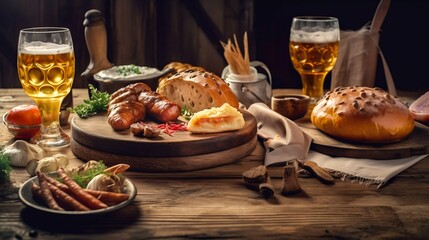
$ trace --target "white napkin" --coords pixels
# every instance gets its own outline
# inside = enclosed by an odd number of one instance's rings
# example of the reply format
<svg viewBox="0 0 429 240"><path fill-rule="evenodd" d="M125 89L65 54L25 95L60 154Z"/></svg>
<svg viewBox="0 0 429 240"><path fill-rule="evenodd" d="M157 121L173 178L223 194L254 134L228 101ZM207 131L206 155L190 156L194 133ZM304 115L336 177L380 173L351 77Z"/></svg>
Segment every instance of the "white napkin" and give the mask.
<svg viewBox="0 0 429 240"><path fill-rule="evenodd" d="M258 124L258 135L264 139L264 145L266 149L265 164L267 166L296 159L301 161L310 160L315 162L321 167L333 173L344 181L356 181L367 185L378 184L378 189L394 176L408 168L429 155L422 155L399 159L385 160L363 159L340 157L334 157L310 150L309 149L312 140L310 136L303 132L297 124L283 116L272 110L266 105L262 103L254 103L247 110L254 115Z"/></svg>
<svg viewBox="0 0 429 240"><path fill-rule="evenodd" d="M382 187L386 182L396 175L428 156L427 154L425 155L412 156L407 158L387 160L361 159L341 157L333 157L314 151L310 151L307 156L307 160L311 160L317 163L321 167L339 177L344 181L358 182L367 185L378 184L378 188Z"/></svg>
<svg viewBox="0 0 429 240"><path fill-rule="evenodd" d="M264 145L266 150L265 159L265 165L268 166L277 163L283 163L287 161L298 159L303 161L306 157L310 147L312 140L310 136L302 131L296 123L289 119L272 110L264 103L253 103L247 110L254 115L257 121L257 134L264 139Z"/></svg>

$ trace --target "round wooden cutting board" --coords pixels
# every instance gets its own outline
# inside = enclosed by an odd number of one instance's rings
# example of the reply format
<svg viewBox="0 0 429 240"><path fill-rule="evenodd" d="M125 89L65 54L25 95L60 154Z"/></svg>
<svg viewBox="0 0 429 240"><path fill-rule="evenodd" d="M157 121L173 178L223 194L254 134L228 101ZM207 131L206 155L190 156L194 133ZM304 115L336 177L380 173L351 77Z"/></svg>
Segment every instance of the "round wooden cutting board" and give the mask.
<svg viewBox="0 0 429 240"><path fill-rule="evenodd" d="M133 136L130 130L118 131L114 131L108 123L106 115L99 115L86 118L82 118L75 116L71 121L71 129L72 141L71 148L73 153L78 157L86 161L93 160L103 160L106 164L111 165L118 163L126 163L130 164L133 170L145 171L183 171L200 169L224 164L232 162L247 156L252 152L256 145L256 118L246 111L242 111L245 121L245 126L241 130L220 133L208 134L193 134L187 131L177 131L171 136L163 133L157 138L151 139Z"/></svg>
<svg viewBox="0 0 429 240"><path fill-rule="evenodd" d="M399 142L387 144L358 144L345 142L334 138L317 129L308 119L301 119L297 121L297 123L303 131L310 135L314 139L311 145L311 149L332 156L358 158L383 159L391 159L404 158L416 155L426 154L429 153L429 127L423 125L415 121L415 127L412 133L405 139Z"/></svg>

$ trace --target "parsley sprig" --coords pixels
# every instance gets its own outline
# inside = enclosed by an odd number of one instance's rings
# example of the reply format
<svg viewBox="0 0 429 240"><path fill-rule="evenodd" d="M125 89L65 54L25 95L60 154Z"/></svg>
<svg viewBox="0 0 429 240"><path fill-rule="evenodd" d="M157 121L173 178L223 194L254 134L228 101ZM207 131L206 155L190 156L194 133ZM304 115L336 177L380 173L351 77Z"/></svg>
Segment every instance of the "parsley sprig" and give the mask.
<svg viewBox="0 0 429 240"><path fill-rule="evenodd" d="M9 179L10 173L12 171L12 167L10 165L10 156L7 154L3 153L3 151L1 151L0 154L0 183L4 182Z"/></svg>
<svg viewBox="0 0 429 240"><path fill-rule="evenodd" d="M88 100L84 100L84 103L80 104L73 108L68 108L69 112L76 113L79 117L86 118L93 115L98 114L96 113L106 112L110 96L110 94L106 92L101 92L96 89L92 84L89 84L89 88L91 93L91 98Z"/></svg>
<svg viewBox="0 0 429 240"><path fill-rule="evenodd" d="M193 114L191 110L186 107L188 106L184 105L181 109L181 114L186 120L190 120L192 118Z"/></svg>
<svg viewBox="0 0 429 240"><path fill-rule="evenodd" d="M70 177L78 184L83 188L87 188L86 187L91 180L96 176L100 174L103 174L105 169L107 168L103 161L99 161L98 164L95 165L87 169L77 172L72 172L70 173Z"/></svg>

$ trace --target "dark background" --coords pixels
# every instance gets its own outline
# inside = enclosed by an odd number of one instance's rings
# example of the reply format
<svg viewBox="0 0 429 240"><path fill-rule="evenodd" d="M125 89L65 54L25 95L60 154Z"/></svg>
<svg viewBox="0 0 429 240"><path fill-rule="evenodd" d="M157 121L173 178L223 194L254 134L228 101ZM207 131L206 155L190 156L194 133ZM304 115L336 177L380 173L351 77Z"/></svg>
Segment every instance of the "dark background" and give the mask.
<svg viewBox="0 0 429 240"><path fill-rule="evenodd" d="M295 15L326 15L335 16L339 19L341 30L357 30L369 22L372 18L378 5L379 1L375 0L357 1L318 0L290 1L267 4L271 1L255 1L255 30L258 36L257 41L258 48L257 53L258 58L270 66L275 77L274 87L292 86L299 87L299 77L292 67L288 55L287 39L289 38L290 19ZM380 34L380 47L389 65L397 89L425 91L429 90L429 78L426 74L429 62L429 40L429 3L425 1L411 0L406 1L392 0L388 13L382 26L382 30ZM384 72L379 58L376 82L378 86L385 87ZM329 89L329 75L325 84Z"/></svg>
<svg viewBox="0 0 429 240"><path fill-rule="evenodd" d="M64 0L0 0L0 87L20 87L16 72L16 45L20 28L36 26L65 26L72 30L76 59L76 74L74 87L86 87L88 83L79 76L89 64L89 55L86 47L83 23L85 12L91 9L100 9L105 16L108 35L108 56L110 61L117 65L132 64L162 68L171 61L179 61L201 66L219 75L226 64L219 41L225 41L236 33L240 42L245 30L249 35L250 55L252 60L258 60L267 64L273 74L273 88L301 88L300 78L290 63L288 48L289 30L292 17L299 15L329 15L339 18L341 30L357 30L371 21L379 2L378 0L287 0L283 1L269 0L123 0L76 0L72 1ZM397 89L423 92L429 90L429 80L427 75L429 51L429 2L420 0L392 0L391 5L380 34L380 47L390 67ZM383 70L379 60L376 86L385 87ZM329 88L330 76L328 77L324 87Z"/></svg>

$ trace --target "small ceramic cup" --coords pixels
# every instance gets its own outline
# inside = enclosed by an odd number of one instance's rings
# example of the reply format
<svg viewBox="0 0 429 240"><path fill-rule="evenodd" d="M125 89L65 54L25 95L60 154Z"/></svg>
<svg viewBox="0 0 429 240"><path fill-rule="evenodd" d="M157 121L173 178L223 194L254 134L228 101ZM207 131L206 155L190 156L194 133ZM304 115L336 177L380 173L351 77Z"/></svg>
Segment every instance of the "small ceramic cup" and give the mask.
<svg viewBox="0 0 429 240"><path fill-rule="evenodd" d="M299 94L281 94L271 97L271 108L275 111L284 116L292 120L298 119L305 116L308 110L310 99L308 96Z"/></svg>

